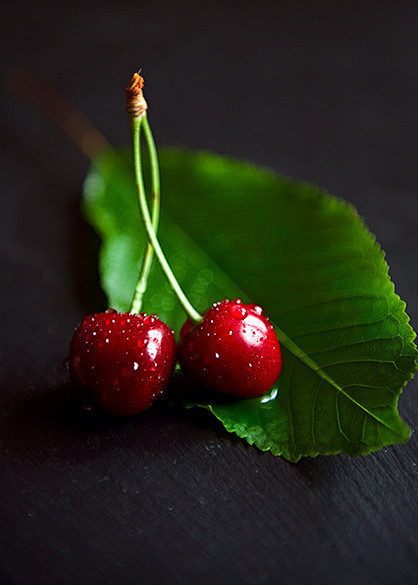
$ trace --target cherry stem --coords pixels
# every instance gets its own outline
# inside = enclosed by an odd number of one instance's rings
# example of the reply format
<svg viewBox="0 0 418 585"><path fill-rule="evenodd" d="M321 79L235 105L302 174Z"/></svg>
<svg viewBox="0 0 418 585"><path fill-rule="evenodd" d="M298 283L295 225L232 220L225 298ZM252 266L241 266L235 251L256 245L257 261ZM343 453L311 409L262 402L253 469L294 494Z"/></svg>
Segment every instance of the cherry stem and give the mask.
<svg viewBox="0 0 418 585"><path fill-rule="evenodd" d="M160 205L160 182L158 158L154 140L146 115L140 117L138 133L139 135L139 144L141 139L140 133L142 127L150 156L152 183L152 227L155 233L158 229ZM143 298L145 292L147 288L149 274L152 266L154 253L154 249L149 239L146 250L144 255L138 280L130 310L131 313L139 314L141 310Z"/></svg>
<svg viewBox="0 0 418 585"><path fill-rule="evenodd" d="M135 179L140 210L149 242L154 250L163 271L169 283L179 302L191 321L194 323L200 323L203 319L201 315L197 312L188 299L181 288L162 250L154 230L147 202L143 178L142 165L140 146L140 126L144 122L144 134L148 144L150 147L152 136L149 126L146 121L146 111L140 117L130 117L131 138L133 153ZM158 159L155 151L153 158L153 149L150 148L153 181L154 175L159 174L158 167Z"/></svg>

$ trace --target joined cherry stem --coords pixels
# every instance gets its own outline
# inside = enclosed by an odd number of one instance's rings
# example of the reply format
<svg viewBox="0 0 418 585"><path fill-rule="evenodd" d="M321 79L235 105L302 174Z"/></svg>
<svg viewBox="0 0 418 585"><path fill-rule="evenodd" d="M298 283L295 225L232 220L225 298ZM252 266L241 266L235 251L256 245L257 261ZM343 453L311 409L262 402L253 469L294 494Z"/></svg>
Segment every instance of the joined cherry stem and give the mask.
<svg viewBox="0 0 418 585"><path fill-rule="evenodd" d="M204 319L192 305L181 288L164 254L156 235L156 228L158 223L160 199L158 158L150 127L148 123L146 111L140 116L130 118L130 124L134 166L134 173L140 210L148 240L148 246L144 258L131 311L136 312L136 307L141 305L144 283L146 288L147 280L153 257L153 250L170 285L179 302L193 324L199 323ZM143 124L144 134L150 154L152 173L152 188L154 200L153 211L153 218L151 219L147 201L143 178L140 137L140 129ZM139 303L134 302L138 295ZM155 198L158 192L157 202Z"/></svg>
<svg viewBox="0 0 418 585"><path fill-rule="evenodd" d="M158 162L158 158L154 140L146 115L142 115L140 119L139 127L138 131L139 135L139 143L141 139L141 129L142 127L146 141L150 157L152 181L152 227L155 233L157 233L159 221L160 203L160 182ZM154 249L149 239L146 250L143 258L140 272L130 310L131 313L139 314L141 310L143 298L148 284L148 279L152 265L154 254Z"/></svg>

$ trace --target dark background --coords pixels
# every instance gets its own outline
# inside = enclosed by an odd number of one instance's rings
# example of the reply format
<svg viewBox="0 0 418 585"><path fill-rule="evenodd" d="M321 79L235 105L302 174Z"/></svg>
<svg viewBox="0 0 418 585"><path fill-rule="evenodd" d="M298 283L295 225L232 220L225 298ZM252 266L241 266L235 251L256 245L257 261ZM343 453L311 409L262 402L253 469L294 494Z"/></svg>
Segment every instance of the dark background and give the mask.
<svg viewBox="0 0 418 585"><path fill-rule="evenodd" d="M74 327L85 313L102 309L104 300L97 286L95 257L91 252L92 233L79 217L78 204L88 161L49 121L1 91L1 189L0 278L1 282L0 509L0 583L5 584L68 585L147 584L409 584L418 582L414 532L418 519L415 503L416 435L407 444L354 460L342 456L304 460L294 465L249 446L230 435L205 414L173 412L160 403L139 416L122 421L100 420L93 424L79 417L62 362ZM129 142L123 91L133 71L143 66L153 129L159 144L176 144L243 157L297 178L311 180L355 204L386 251L393 278L416 327L418 314L417 225L418 67L418 3L375 1L294 2L108 2L1 3L0 46L3 72L22 64L77 102L114 145ZM411 382L400 399L400 412L409 425L416 425L415 382Z"/></svg>

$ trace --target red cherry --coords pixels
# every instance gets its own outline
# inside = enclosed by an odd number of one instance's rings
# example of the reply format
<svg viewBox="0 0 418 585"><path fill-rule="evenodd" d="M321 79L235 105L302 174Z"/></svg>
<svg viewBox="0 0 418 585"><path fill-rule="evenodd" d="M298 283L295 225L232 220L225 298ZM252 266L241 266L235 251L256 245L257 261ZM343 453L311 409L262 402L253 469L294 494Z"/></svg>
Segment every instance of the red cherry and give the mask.
<svg viewBox="0 0 418 585"><path fill-rule="evenodd" d="M239 398L251 398L263 395L272 387L279 375L282 365L281 351L277 335L261 307L251 304L244 304L238 299L231 301L227 299L213 305L205 315L203 321L195 326L187 319L180 332L179 359L183 372L195 382L215 391L232 395Z"/></svg>
<svg viewBox="0 0 418 585"><path fill-rule="evenodd" d="M71 379L79 390L83 399L94 403L102 409L117 415L133 415L147 408L165 388L174 369L176 358L176 345L173 332L155 316L143 314L119 313L112 309L105 312L87 316L75 331L70 344L68 363Z"/></svg>

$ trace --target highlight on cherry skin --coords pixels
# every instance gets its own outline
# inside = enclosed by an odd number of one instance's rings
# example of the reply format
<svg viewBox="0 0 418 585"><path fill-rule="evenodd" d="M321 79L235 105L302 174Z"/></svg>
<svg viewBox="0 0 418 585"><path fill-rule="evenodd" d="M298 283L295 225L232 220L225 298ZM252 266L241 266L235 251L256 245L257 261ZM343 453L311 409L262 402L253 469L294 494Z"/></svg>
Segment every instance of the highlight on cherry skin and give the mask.
<svg viewBox="0 0 418 585"><path fill-rule="evenodd" d="M204 316L203 321L194 326L190 320L186 321L181 330L178 353L180 365L184 373L195 383L200 384L214 391L229 394L238 398L254 398L265 394L277 380L282 367L282 359L279 341L272 325L260 306L252 304L244 304L238 299L231 301L226 299L213 305Z"/></svg>
<svg viewBox="0 0 418 585"><path fill-rule="evenodd" d="M71 379L79 391L82 401L87 404L93 404L104 410L113 414L126 416L138 413L149 407L168 384L176 363L176 345L173 331L155 315L123 313L108 308L108 311L87 316L74 332L69 349L68 366Z"/></svg>

